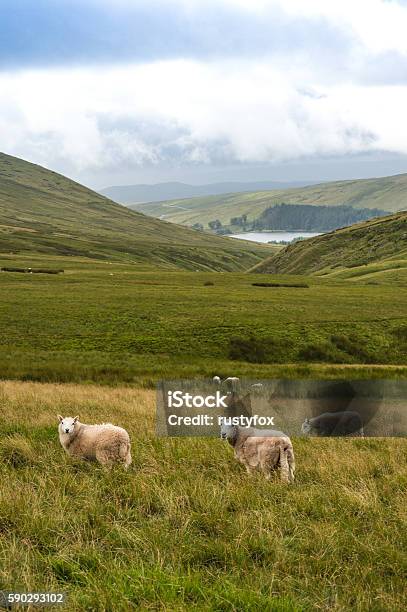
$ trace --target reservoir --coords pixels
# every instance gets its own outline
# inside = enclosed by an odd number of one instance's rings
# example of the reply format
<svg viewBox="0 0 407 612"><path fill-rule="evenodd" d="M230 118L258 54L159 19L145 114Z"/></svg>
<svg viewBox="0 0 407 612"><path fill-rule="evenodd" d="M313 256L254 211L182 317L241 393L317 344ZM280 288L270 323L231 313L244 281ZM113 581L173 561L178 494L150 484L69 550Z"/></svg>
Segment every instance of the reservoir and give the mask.
<svg viewBox="0 0 407 612"><path fill-rule="evenodd" d="M316 232L298 231L294 232L288 231L271 231L267 232L249 232L230 235L230 237L263 243L274 242L290 242L295 239L300 237L309 238L321 235L321 233Z"/></svg>

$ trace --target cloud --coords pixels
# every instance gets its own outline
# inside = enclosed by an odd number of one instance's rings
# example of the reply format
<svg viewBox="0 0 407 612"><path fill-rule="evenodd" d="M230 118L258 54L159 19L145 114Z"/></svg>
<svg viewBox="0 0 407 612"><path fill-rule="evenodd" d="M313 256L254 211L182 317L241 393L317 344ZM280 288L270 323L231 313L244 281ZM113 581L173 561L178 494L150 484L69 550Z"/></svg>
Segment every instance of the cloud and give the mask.
<svg viewBox="0 0 407 612"><path fill-rule="evenodd" d="M230 62L211 64L188 61L174 61L105 69L46 70L0 75L0 132L3 149L34 159L49 166L58 161L78 171L88 168L106 168L121 164L155 164L172 160L183 164L281 161L315 155L335 155L383 150L407 154L407 142L404 117L407 104L407 88L402 86L363 86L350 83L334 84L309 84L300 67L285 71L266 63Z"/></svg>
<svg viewBox="0 0 407 612"><path fill-rule="evenodd" d="M381 0L216 0L74 0L2 0L0 7L0 142L3 150L77 176L87 172L107 172L115 168L175 164L182 166L275 163L315 156L354 155L378 150L407 155L407 137L404 118L407 101L407 3Z"/></svg>

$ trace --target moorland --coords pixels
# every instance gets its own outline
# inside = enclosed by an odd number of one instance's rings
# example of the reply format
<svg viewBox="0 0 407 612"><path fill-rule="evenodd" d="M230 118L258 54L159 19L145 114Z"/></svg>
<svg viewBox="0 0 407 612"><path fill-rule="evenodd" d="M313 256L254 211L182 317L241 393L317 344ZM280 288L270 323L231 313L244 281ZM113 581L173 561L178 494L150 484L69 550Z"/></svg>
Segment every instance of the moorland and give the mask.
<svg viewBox="0 0 407 612"><path fill-rule="evenodd" d="M281 251L192 231L135 213L45 170L3 155L0 166L0 532L0 589L64 591L69 611L194 610L222 611L401 610L407 606L404 588L407 448L404 439L293 439L297 462L297 482L291 487L256 476L250 479L234 459L230 446L218 439L160 438L155 435L155 385L160 378L228 376L295 378L407 378L407 280L405 260L405 217L398 215L348 229L351 239L337 231ZM133 464L127 474L118 468L106 473L99 465L71 462L58 442L56 414L80 415L82 422L112 421L127 428L133 441Z"/></svg>

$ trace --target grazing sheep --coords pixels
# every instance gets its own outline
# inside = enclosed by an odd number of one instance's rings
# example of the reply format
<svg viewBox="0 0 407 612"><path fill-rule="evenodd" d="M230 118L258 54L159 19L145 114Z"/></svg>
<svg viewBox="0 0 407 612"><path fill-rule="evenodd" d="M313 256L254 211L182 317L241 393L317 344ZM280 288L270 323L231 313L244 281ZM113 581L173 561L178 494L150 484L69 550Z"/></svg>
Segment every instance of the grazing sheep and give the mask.
<svg viewBox="0 0 407 612"><path fill-rule="evenodd" d="M322 413L318 416L311 418L306 418L301 429L302 433L317 436L347 436L364 437L363 424L360 415L356 412L350 411L331 412Z"/></svg>
<svg viewBox="0 0 407 612"><path fill-rule="evenodd" d="M212 381L214 384L220 387L222 385L226 385L226 387L229 393L232 392L237 392L240 384L240 378L236 377L228 377L222 380L221 377L217 376L213 376Z"/></svg>
<svg viewBox="0 0 407 612"><path fill-rule="evenodd" d="M262 430L251 428L245 428L226 424L224 420L221 427L221 438L227 440L234 449L235 458L246 467L247 472L250 474L259 469L264 475L267 480L270 480L272 473L276 469L280 467L281 481L290 483L294 482L295 462L293 447L290 438L280 431L268 430Z"/></svg>
<svg viewBox="0 0 407 612"><path fill-rule="evenodd" d="M87 460L96 460L105 467L109 467L114 463L123 463L126 470L132 461L130 449L131 445L129 436L126 430L120 427L115 426L109 423L96 425L88 425L79 422L79 417L63 417L58 414L59 424L59 439L62 446L67 453L72 457Z"/></svg>
<svg viewBox="0 0 407 612"><path fill-rule="evenodd" d="M240 378L238 377L226 377L222 382L227 385L226 386L229 392L237 392L239 388L240 382Z"/></svg>

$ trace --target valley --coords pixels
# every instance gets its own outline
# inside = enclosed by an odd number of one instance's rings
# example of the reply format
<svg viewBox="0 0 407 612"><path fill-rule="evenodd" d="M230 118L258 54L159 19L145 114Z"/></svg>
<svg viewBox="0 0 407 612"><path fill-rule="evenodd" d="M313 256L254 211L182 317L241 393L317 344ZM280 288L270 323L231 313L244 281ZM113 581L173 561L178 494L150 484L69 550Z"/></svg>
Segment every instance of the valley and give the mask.
<svg viewBox="0 0 407 612"><path fill-rule="evenodd" d="M350 207L357 209L377 209L381 211L394 212L405 210L407 195L407 173L388 177L330 182L297 188L218 195L206 197L197 197L166 201L130 205L134 209L154 217L161 218L174 223L192 226L197 223L207 229L209 221L219 220L222 225L229 226L231 219L245 215L249 224L259 218L266 209L281 204L301 206ZM297 225L295 229L307 229ZM274 229L289 229L286 226ZM312 231L319 231L315 225Z"/></svg>

